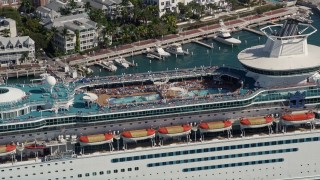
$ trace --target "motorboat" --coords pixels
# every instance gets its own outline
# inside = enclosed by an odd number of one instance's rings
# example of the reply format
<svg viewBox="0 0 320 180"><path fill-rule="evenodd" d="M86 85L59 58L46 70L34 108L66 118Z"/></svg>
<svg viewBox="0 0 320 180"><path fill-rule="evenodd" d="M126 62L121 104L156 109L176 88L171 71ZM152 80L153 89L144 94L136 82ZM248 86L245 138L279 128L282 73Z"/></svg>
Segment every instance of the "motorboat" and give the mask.
<svg viewBox="0 0 320 180"><path fill-rule="evenodd" d="M188 52L183 50L181 44L177 43L175 43L173 44L168 46L165 50L170 53L172 54L179 55L185 55L190 53Z"/></svg>
<svg viewBox="0 0 320 180"><path fill-rule="evenodd" d="M162 56L166 57L170 56L170 53L167 52L162 48L158 46L156 48L156 53L160 56Z"/></svg>
<svg viewBox="0 0 320 180"><path fill-rule="evenodd" d="M221 19L219 23L221 28L220 29L217 33L215 37L213 38L217 41L223 43L227 45L237 45L241 44L241 41L238 39L232 37L230 33L230 29L229 31L222 20Z"/></svg>
<svg viewBox="0 0 320 180"><path fill-rule="evenodd" d="M124 59L121 55L120 57L116 58L114 61L119 65L125 68L128 68L130 65L129 64L125 59L125 57Z"/></svg>
<svg viewBox="0 0 320 180"><path fill-rule="evenodd" d="M103 67L107 69L112 72L118 71L117 70L117 66L114 65L112 61L102 61Z"/></svg>

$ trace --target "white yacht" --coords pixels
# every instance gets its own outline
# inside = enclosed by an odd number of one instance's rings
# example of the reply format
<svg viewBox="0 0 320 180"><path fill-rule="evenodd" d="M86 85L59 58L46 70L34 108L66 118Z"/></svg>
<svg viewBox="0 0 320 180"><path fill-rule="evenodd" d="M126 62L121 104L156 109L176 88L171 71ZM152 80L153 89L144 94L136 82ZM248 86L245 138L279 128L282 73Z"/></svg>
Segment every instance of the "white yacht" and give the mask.
<svg viewBox="0 0 320 180"><path fill-rule="evenodd" d="M166 52L164 49L159 46L156 46L156 53L160 56L162 57L166 57L170 56L170 53Z"/></svg>
<svg viewBox="0 0 320 180"><path fill-rule="evenodd" d="M186 55L190 53L188 52L183 50L181 44L177 43L175 43L173 44L168 46L165 50L170 53L172 54L179 55Z"/></svg>
<svg viewBox="0 0 320 180"><path fill-rule="evenodd" d="M114 65L113 61L102 61L102 63L103 67L109 70L109 71L113 72L117 71L117 66Z"/></svg>
<svg viewBox="0 0 320 180"><path fill-rule="evenodd" d="M241 41L238 39L232 37L230 33L230 29L229 31L222 20L220 20L219 24L221 25L220 30L219 30L214 38L216 41L229 45L237 45L241 44Z"/></svg>
<svg viewBox="0 0 320 180"><path fill-rule="evenodd" d="M116 57L114 61L119 65L125 68L128 68L130 66L129 63L125 60L126 59L121 56L117 58Z"/></svg>

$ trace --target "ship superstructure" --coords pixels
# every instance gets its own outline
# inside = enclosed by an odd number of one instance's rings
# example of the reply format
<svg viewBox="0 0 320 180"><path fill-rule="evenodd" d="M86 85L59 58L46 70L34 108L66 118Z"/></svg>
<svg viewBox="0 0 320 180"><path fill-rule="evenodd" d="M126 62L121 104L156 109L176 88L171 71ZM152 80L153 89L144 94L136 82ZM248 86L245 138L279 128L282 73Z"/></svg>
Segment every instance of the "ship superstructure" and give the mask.
<svg viewBox="0 0 320 180"><path fill-rule="evenodd" d="M246 49L239 54L239 59L247 71L220 67L204 67L169 71L94 78L86 78L73 82L57 82L55 78L48 75L38 84L8 86L4 85L0 87L0 160L0 178L5 179L134 179L228 179L319 179L320 160L317 154L319 148L320 134L317 108L320 103L320 90L315 69L318 65L314 58L318 53L309 51L320 47L307 45L306 38L316 30L308 25L300 24L294 20L288 20L285 24L270 34L267 44ZM303 48L289 55L286 50L290 47ZM304 62L303 67L289 63L289 59L298 63ZM304 26L304 30L299 30L299 25ZM261 30L272 29L273 25Z"/></svg>

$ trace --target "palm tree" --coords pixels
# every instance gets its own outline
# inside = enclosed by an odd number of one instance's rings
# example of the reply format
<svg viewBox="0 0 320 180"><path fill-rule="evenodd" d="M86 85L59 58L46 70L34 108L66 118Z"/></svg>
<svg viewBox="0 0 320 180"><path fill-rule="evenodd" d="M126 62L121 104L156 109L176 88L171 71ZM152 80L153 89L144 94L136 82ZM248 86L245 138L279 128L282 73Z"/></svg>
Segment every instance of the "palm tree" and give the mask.
<svg viewBox="0 0 320 180"><path fill-rule="evenodd" d="M91 6L90 2L86 2L84 6L85 10L85 12L90 12L91 8Z"/></svg>
<svg viewBox="0 0 320 180"><path fill-rule="evenodd" d="M168 31L172 33L176 33L177 24L177 20L175 16L172 14L166 14L162 16L161 19L164 22L168 25Z"/></svg>

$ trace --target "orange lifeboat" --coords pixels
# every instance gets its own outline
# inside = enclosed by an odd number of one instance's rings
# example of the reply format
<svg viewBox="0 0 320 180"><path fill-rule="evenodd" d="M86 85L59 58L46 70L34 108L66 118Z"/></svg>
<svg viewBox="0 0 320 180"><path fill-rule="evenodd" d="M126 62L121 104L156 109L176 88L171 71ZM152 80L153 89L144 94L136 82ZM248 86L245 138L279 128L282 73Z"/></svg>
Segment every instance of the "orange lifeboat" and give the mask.
<svg viewBox="0 0 320 180"><path fill-rule="evenodd" d="M307 112L294 112L290 114L286 114L281 117L283 123L287 125L300 124L310 123L310 122L314 121L315 117L315 114L311 111Z"/></svg>
<svg viewBox="0 0 320 180"><path fill-rule="evenodd" d="M273 123L274 119L273 117L269 116L261 116L263 117L259 116L261 117L242 118L240 120L240 125L245 128L258 128L262 127L269 126Z"/></svg>
<svg viewBox="0 0 320 180"><path fill-rule="evenodd" d="M98 134L85 136L81 136L79 137L79 141L82 146L93 145L99 145L107 143L109 143L113 142L113 138L114 138L113 134L107 133L105 134Z"/></svg>
<svg viewBox="0 0 320 180"><path fill-rule="evenodd" d="M200 132L204 133L209 132L218 132L226 130L230 130L232 127L232 122L229 120L225 120L223 121L218 121L208 122L204 122L200 123L198 127L199 127L200 131Z"/></svg>
<svg viewBox="0 0 320 180"><path fill-rule="evenodd" d="M170 137L183 136L189 134L191 130L192 126L188 125L184 125L180 126L176 126L162 127L159 128L158 131L160 137Z"/></svg>
<svg viewBox="0 0 320 180"><path fill-rule="evenodd" d="M140 140L149 139L154 137L155 136L155 132L157 132L153 129L140 129L142 130L138 130L126 131L121 134L121 135L124 139L129 140L135 141Z"/></svg>
<svg viewBox="0 0 320 180"><path fill-rule="evenodd" d="M16 145L8 144L6 145L0 145L0 156L4 156L14 153L16 150Z"/></svg>

